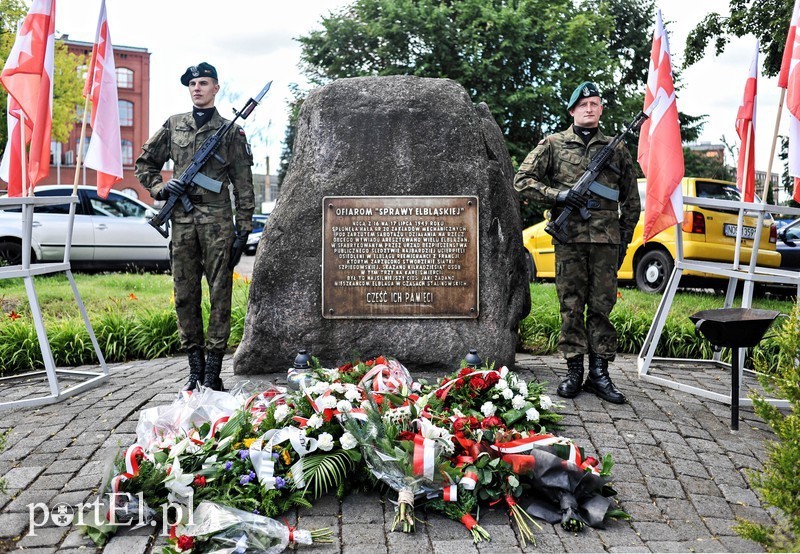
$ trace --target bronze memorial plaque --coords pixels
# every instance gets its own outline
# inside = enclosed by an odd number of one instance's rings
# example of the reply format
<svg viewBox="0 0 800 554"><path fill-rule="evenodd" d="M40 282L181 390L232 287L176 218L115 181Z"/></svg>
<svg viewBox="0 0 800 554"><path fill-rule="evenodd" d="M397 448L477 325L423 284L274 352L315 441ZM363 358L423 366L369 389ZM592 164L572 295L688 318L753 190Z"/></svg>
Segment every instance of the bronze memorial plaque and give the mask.
<svg viewBox="0 0 800 554"><path fill-rule="evenodd" d="M478 198L473 196L360 196L356 197L324 197L323 204L322 309L324 318L477 318L479 309Z"/></svg>

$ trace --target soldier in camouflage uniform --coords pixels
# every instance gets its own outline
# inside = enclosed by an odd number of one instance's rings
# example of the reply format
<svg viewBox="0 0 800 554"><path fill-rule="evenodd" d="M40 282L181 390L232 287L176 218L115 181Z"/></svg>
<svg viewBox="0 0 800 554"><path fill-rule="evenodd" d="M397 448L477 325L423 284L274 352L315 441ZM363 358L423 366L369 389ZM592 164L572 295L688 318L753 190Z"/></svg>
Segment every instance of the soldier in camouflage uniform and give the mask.
<svg viewBox="0 0 800 554"><path fill-rule="evenodd" d="M187 213L179 201L171 215L172 231L171 252L175 302L181 345L188 353L190 377L183 390L193 390L199 384L222 391L220 375L222 361L231 329L232 267L238 262L234 257L252 229L252 215L254 211L254 193L251 168L253 164L252 154L243 130L237 125L226 134L217 152L220 158L212 157L201 170L205 176L224 183L219 194L174 178L163 184L161 170L169 158L174 161L174 175L181 175L202 143L227 122L215 109L214 100L219 88L216 69L206 62L187 68L180 81L188 88L194 106L191 112L174 115L147 141L135 166L135 176L156 200L164 200L187 190L194 209ZM210 314L207 333L204 337L201 303L203 274L208 284L210 299ZM233 184L233 194L236 206L236 222L235 227L228 184Z"/></svg>
<svg viewBox="0 0 800 554"><path fill-rule="evenodd" d="M608 362L614 359L617 346L617 333L609 318L617 296L617 275L640 214L640 202L632 158L623 143L617 148L610 163L596 181L612 190L587 201L570 189L585 171L592 157L612 140L599 131L599 121L603 109L599 91L593 83L584 82L574 91L567 106L574 123L567 130L545 137L525 159L514 179L515 189L537 202L554 208L553 219L557 217L562 207L569 205L573 210L567 221L568 243L555 245L556 285L562 321L558 349L566 357L568 374L556 390L560 396L574 398L582 388L614 403L625 403L625 397L614 385L608 374ZM578 212L583 206L590 209L591 217L584 222ZM584 356L589 353L589 375L584 383Z"/></svg>

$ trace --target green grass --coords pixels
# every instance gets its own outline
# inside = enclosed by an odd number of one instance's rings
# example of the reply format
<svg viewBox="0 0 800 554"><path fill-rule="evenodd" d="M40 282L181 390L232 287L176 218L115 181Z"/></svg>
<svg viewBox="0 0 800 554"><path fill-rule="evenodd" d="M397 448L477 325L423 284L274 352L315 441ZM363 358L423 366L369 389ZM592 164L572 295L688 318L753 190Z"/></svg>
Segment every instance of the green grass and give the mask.
<svg viewBox="0 0 800 554"><path fill-rule="evenodd" d="M75 280L103 355L107 362L118 362L133 359L149 359L177 353L179 348L171 275L136 273L110 273L106 274L75 274ZM57 366L70 366L98 363L69 282L64 274L36 277L34 282L52 352ZM44 367L23 279L0 280L0 375L17 373ZM241 340L250 283L236 277L234 284L232 315L232 332L229 345L233 349ZM207 289L204 282L203 313L207 322L209 305Z"/></svg>
<svg viewBox="0 0 800 554"><path fill-rule="evenodd" d="M712 353L710 343L696 336L693 324L688 316L700 310L722 308L725 296L706 293L688 292L677 292L654 355L661 357L686 358L710 358ZM560 317L555 285L548 283L536 283L531 285L531 314L520 323L520 333L523 350L541 355L555 353L560 329ZM622 353L638 354L649 330L662 295L647 294L632 288L620 288L616 305L610 316L618 332L618 351ZM777 310L785 314L791 313L795 304L793 299L756 298L752 302L752 308ZM770 331L760 345L753 349L752 356L755 360L771 361L777 354L777 347L771 336L775 331Z"/></svg>
<svg viewBox="0 0 800 554"><path fill-rule="evenodd" d="M111 273L107 274L76 274L75 279L105 359L110 363L134 359L149 359L178 353L179 345L173 299L171 275L135 273ZM96 363L96 357L66 277L61 274L35 278L36 289L56 366L69 366ZM22 279L0 280L0 375L42 368L41 355ZM678 292L656 352L656 357L709 358L712 350L708 342L695 336L694 327L687 316L701 310L722 307L723 296L705 293ZM520 324L522 350L542 355L555 353L560 326L560 317L554 284L531 284L532 311ZM612 318L618 331L620 353L638 354L649 329L661 296L646 294L631 288L622 288ZM249 283L237 277L234 281L232 312L232 332L228 347L234 348L241 342L249 293ZM752 353L753 362L773 366L778 347L771 337L772 331ZM793 299L754 298L753 307L777 310L789 314L794 306ZM203 316L208 321L208 295L204 288Z"/></svg>

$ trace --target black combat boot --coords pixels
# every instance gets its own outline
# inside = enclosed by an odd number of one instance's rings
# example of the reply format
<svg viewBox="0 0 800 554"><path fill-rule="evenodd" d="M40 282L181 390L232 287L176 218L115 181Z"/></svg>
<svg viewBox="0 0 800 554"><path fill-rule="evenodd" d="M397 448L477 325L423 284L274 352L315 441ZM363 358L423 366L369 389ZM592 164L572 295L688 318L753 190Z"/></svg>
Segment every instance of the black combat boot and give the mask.
<svg viewBox="0 0 800 554"><path fill-rule="evenodd" d="M224 353L222 352L209 351L207 355L204 381L203 385L214 390L219 391L224 390L220 376L223 357Z"/></svg>
<svg viewBox="0 0 800 554"><path fill-rule="evenodd" d="M557 389L557 395L567 398L573 398L578 395L581 390L584 374L584 355L578 355L567 359L567 366L568 370L566 378L560 384Z"/></svg>
<svg viewBox="0 0 800 554"><path fill-rule="evenodd" d="M205 358L202 348L196 347L188 351L189 373L189 379L182 389L182 391L192 391L196 389L198 385L203 384L205 373Z"/></svg>
<svg viewBox="0 0 800 554"><path fill-rule="evenodd" d="M603 399L612 403L619 404L624 404L627 398L614 385L608 373L608 360L603 359L593 354L590 354L589 363L589 374L583 386L584 390L591 392Z"/></svg>

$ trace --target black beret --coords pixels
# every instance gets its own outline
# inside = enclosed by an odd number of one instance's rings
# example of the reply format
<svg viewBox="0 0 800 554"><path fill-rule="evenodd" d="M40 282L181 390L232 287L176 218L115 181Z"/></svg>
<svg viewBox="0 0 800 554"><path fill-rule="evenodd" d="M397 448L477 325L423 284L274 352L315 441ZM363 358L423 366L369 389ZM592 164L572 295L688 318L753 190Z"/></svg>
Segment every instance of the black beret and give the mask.
<svg viewBox="0 0 800 554"><path fill-rule="evenodd" d="M580 99L588 97L599 97L601 96L598 88L594 83L587 81L580 84L573 92L567 105L567 110L571 110Z"/></svg>
<svg viewBox="0 0 800 554"><path fill-rule="evenodd" d="M216 80L218 79L217 72L215 67L206 62L202 62L196 66L190 66L180 78L181 83L185 86L188 86L191 80L201 77L210 77Z"/></svg>

